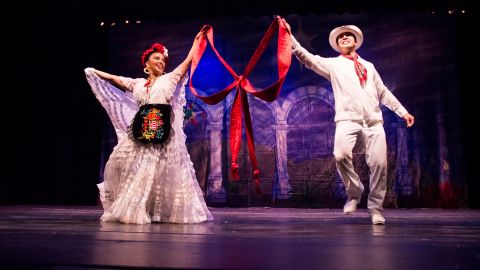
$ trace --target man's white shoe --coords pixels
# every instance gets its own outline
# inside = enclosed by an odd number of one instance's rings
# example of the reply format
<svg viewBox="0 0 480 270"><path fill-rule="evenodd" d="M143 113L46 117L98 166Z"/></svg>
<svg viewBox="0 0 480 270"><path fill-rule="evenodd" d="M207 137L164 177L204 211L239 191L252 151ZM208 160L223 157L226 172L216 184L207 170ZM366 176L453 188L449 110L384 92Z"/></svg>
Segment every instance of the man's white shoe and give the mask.
<svg viewBox="0 0 480 270"><path fill-rule="evenodd" d="M375 225L384 225L385 223L385 219L382 214L378 213L372 213L371 216L372 220L372 224Z"/></svg>
<svg viewBox="0 0 480 270"><path fill-rule="evenodd" d="M357 207L357 205L360 201L359 199L355 198L348 197L347 201L344 206L343 210L344 214L348 214L353 213L356 211Z"/></svg>

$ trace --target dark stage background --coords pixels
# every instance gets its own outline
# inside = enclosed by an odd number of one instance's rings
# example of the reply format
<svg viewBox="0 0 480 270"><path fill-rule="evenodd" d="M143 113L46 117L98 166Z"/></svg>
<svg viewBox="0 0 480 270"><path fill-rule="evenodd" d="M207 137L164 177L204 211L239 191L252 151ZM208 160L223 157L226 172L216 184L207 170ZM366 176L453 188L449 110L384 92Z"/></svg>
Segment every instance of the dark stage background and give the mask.
<svg viewBox="0 0 480 270"><path fill-rule="evenodd" d="M2 18L5 64L2 80L5 84L1 112L4 161L1 172L0 204L66 204L97 205L97 188L103 163L114 140L109 133L108 117L90 90L83 73L83 68L92 67L131 77L142 76L139 55L150 43L160 41L166 43L172 57L170 70L185 57L194 35L203 24L213 24L217 48L238 73L242 71L275 14L287 17L299 42L312 52L325 56L335 56L327 41L328 33L333 27L343 24L356 24L363 30L366 40L358 53L375 64L385 83L416 118L416 125L411 129L405 129L400 119L386 109L384 113L389 151L389 188L388 207L412 207L479 208L479 175L476 162L478 147L474 131L476 123L475 49L473 18L476 12L467 1L381 2L371 1L362 4L352 1L313 4L306 1L283 3L245 1L234 8L224 1L207 1L200 4L149 2L121 3L84 1L67 4L50 3L34 4L27 12L20 6L12 9L13 21ZM239 184L228 181L227 139L229 103L220 104L222 130L219 137L222 142L220 188L212 186L210 133L205 131L216 111L190 96L189 103L197 118L186 121L187 142L208 202L213 205L219 202L232 206L267 205L310 207L334 207L342 205L344 195L331 158L333 119L329 83L301 65L293 58L291 69L277 103L271 105L250 99L252 114L255 119L257 152L262 164L264 198L255 197L248 190L249 175L245 171ZM285 159L279 159L278 136L269 128L283 123L271 115L283 113L288 126L298 128L287 131ZM260 87L273 80L269 69L273 66L272 47L253 77ZM217 80L195 82L208 89L225 81L220 69L212 69ZM368 183L362 149L356 149L356 157L364 183ZM244 167L249 167L244 148L240 163ZM290 105L291 114L285 113L285 103ZM285 168L278 170L278 162L284 162Z"/></svg>

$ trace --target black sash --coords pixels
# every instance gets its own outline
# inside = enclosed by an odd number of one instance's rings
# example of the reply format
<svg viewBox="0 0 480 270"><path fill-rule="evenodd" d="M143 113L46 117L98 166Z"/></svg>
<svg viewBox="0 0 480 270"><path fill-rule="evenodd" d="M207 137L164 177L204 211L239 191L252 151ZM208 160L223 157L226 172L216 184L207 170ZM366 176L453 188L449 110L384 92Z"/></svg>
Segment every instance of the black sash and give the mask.
<svg viewBox="0 0 480 270"><path fill-rule="evenodd" d="M133 138L140 142L145 143L153 143L160 144L165 142L168 138L170 134L171 126L171 105L165 104L145 104L140 107L133 120L131 128L132 130Z"/></svg>

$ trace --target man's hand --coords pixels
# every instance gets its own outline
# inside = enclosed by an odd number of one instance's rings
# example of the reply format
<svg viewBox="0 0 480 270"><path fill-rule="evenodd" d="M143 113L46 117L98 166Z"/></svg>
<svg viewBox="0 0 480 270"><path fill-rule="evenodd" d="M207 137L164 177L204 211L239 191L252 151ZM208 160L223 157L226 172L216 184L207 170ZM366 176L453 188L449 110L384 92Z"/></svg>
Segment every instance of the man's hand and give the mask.
<svg viewBox="0 0 480 270"><path fill-rule="evenodd" d="M288 32L291 36L291 29L290 25L286 22L287 21L279 16L277 16L284 24L287 29Z"/></svg>
<svg viewBox="0 0 480 270"><path fill-rule="evenodd" d="M405 121L407 125L407 127L411 127L414 123L414 117L410 114L408 113L404 115L403 118Z"/></svg>

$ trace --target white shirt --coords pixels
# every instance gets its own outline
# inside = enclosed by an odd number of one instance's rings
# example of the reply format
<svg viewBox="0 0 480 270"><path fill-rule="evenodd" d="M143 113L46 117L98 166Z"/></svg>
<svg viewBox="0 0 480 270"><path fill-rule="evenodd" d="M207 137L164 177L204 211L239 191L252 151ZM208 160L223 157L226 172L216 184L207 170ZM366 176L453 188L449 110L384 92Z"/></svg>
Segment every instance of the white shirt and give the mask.
<svg viewBox="0 0 480 270"><path fill-rule="evenodd" d="M298 59L303 64L308 68L327 79L331 82L335 101L335 122L346 120L375 122L384 120L380 108L380 103L384 105L395 113L400 117L408 113L398 100L384 84L373 64L359 57L358 60L367 70L367 78L366 85L362 87L355 70L353 61L342 56L326 58L316 55L311 54L300 45L296 39L292 36L292 52Z"/></svg>

